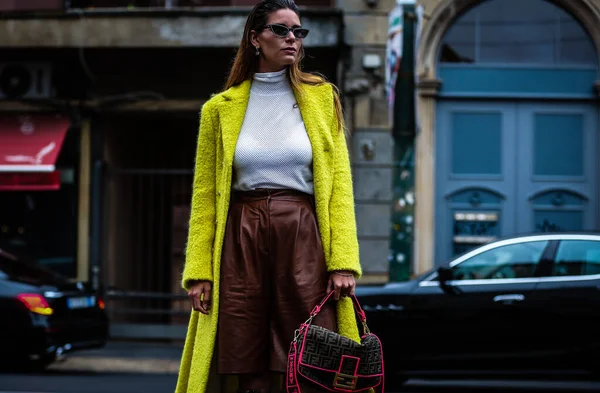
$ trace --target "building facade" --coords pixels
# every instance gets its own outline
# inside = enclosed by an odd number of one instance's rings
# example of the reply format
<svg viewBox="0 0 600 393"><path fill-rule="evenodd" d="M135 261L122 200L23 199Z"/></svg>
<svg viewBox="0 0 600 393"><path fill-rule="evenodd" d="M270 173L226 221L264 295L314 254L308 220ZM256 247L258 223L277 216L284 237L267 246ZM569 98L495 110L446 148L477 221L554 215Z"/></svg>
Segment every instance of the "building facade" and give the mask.
<svg viewBox="0 0 600 393"><path fill-rule="evenodd" d="M389 249L388 235L391 209L414 202L411 232L413 249L409 269L412 275L419 274L472 247L499 237L520 233L563 230L596 230L600 226L598 171L598 64L600 2L595 0L534 0L520 3L510 0L416 0L422 11L416 60L416 105L417 129L414 141L414 199L392 194L390 186L398 173L393 171L399 157L393 157L389 118L381 76L384 69L365 69L365 55L376 55L384 59L389 12L397 5L395 0L363 1L341 0L337 4L345 13L346 41L353 55L345 78L353 126L355 177L357 181L357 208L363 251L378 260L369 265L385 272L401 261L391 255L383 266L385 255L376 253ZM351 94L353 88L364 87L357 95Z"/></svg>
<svg viewBox="0 0 600 393"><path fill-rule="evenodd" d="M534 0L520 3L510 0L482 1L421 1L425 16L417 59L419 132L416 139L416 159L415 272L424 271L469 248L498 237L521 233L564 230L595 230L599 229L598 188L598 50L600 41L598 1L556 1Z"/></svg>
<svg viewBox="0 0 600 393"><path fill-rule="evenodd" d="M222 88L241 36L252 1L129 1L97 0L12 2L0 9L0 221L0 246L24 255L75 280L89 282L105 296L113 336L180 337L185 333L190 303L180 285L201 105ZM305 69L318 71L337 84L343 85L343 63L346 51L343 39L343 13L327 1L297 1L303 9L303 24L312 31L306 41Z"/></svg>
<svg viewBox="0 0 600 393"><path fill-rule="evenodd" d="M473 247L497 238L520 233L566 230L596 230L600 228L598 161L598 87L600 2L595 0L534 0L523 2L508 0L416 0L423 10L415 63L417 131L414 140L414 213L411 233L413 250L409 269L412 275L420 274ZM372 239L379 236L377 250L388 250L385 236L390 231L381 222L389 223L390 206L403 206L411 202L403 195L393 195L389 187L396 175L393 166L392 144L384 91L376 73L363 67L365 54L376 54L384 59L389 13L397 2L391 1L341 1L347 29L346 40L352 49L352 65L346 75L348 85L369 85L366 89L351 100L355 149L354 156L359 227L365 236L361 245L368 250ZM365 160L365 146L370 144L384 163ZM373 208L373 192L377 192L382 209ZM387 268L399 263L390 253Z"/></svg>
<svg viewBox="0 0 600 393"><path fill-rule="evenodd" d="M78 280L89 281L106 294L115 336L182 337L190 306L179 285L191 195L191 182L200 106L223 85L252 0L74 0L30 1L26 10L16 2L0 12L0 247L19 247L39 261ZM415 275L478 243L519 232L598 228L598 74L600 39L600 0L527 0L526 6L514 0L417 0L423 11L416 57L416 104L417 130L414 142L414 195L396 196L392 191L397 163L385 90L385 63L389 16L396 0L299 0L303 25L309 28L305 69L320 71L341 88L348 125L364 283L387 283L391 269L404 269ZM391 211L409 206L411 252L404 258L390 257ZM23 144L35 149L18 151ZM43 153L53 143L52 154Z"/></svg>

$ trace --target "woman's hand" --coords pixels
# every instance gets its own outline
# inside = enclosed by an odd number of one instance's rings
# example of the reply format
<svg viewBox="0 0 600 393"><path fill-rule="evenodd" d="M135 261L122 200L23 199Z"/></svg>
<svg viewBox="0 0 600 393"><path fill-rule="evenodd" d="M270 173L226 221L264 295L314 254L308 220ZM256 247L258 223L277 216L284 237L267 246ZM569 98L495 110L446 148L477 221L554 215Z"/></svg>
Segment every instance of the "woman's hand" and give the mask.
<svg viewBox="0 0 600 393"><path fill-rule="evenodd" d="M193 309L202 313L203 314L208 315L210 307L212 284L210 281L196 281L191 287L188 293Z"/></svg>
<svg viewBox="0 0 600 393"><path fill-rule="evenodd" d="M333 289L334 293L334 299L338 301L341 297L345 297L350 295L354 295L355 291L355 280L353 272L349 271L335 271L330 274L327 293L330 293Z"/></svg>

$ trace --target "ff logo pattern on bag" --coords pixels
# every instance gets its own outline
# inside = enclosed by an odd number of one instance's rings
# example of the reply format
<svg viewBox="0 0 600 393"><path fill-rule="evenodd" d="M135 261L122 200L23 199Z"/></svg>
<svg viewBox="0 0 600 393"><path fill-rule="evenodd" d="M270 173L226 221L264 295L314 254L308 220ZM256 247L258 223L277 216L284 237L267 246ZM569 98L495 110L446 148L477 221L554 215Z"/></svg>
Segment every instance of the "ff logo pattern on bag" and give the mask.
<svg viewBox="0 0 600 393"><path fill-rule="evenodd" d="M305 382L333 392L359 392L378 387L383 391L384 377L383 357L381 343L377 336L371 333L366 324L366 316L355 296L352 297L355 309L363 325L363 335L359 344L354 341L322 327L311 324L312 320L320 311L323 306L329 299L334 292L330 292L320 304L312 311L308 320L299 327L291 344L288 358L287 385L287 393L301 393L298 382Z"/></svg>

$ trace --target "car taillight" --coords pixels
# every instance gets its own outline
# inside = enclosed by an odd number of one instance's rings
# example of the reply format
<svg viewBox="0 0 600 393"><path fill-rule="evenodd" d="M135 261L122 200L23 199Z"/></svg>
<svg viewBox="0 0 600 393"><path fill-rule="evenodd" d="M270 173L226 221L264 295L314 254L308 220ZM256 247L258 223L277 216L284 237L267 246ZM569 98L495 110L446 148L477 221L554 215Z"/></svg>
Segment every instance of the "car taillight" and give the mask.
<svg viewBox="0 0 600 393"><path fill-rule="evenodd" d="M54 311L49 305L45 298L38 294L20 294L17 298L32 312L43 315L52 315Z"/></svg>
<svg viewBox="0 0 600 393"><path fill-rule="evenodd" d="M102 300L104 299L98 298L97 303L99 308L101 309L105 309L105 302Z"/></svg>

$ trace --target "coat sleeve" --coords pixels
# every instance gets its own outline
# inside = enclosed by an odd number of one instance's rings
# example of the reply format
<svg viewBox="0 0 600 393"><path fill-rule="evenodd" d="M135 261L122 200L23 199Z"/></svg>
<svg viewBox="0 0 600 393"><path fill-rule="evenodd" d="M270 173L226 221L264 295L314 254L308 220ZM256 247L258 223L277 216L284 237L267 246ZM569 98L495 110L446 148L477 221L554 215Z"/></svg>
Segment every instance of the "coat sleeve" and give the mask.
<svg viewBox="0 0 600 393"><path fill-rule="evenodd" d="M216 199L215 193L216 181L216 151L215 136L216 132L211 103L207 102L202 107L200 119L200 125L195 162L191 207L188 235L185 256L185 263L182 280L182 287L188 291L194 280L204 280L213 281L213 255L212 250L215 233Z"/></svg>
<svg viewBox="0 0 600 393"><path fill-rule="evenodd" d="M332 193L330 203L331 257L331 261L327 271L346 270L354 272L356 279L362 275L359 255L353 189L353 183L348 150L345 132L339 128L334 105L331 128L334 147L334 169Z"/></svg>

